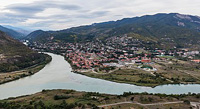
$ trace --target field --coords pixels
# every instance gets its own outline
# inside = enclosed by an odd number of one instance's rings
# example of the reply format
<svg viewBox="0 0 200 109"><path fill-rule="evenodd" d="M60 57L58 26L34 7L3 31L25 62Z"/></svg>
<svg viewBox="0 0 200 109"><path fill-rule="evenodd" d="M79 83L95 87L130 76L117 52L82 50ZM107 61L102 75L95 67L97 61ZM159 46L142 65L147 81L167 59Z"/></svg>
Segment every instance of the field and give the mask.
<svg viewBox="0 0 200 109"><path fill-rule="evenodd" d="M170 60L172 61L164 62L158 62L153 66L156 67L158 69L157 74L158 75L170 80L174 82L172 83L182 83L186 84L191 83L195 83L199 84L200 82L200 64L198 64L186 61L179 60L173 59Z"/></svg>
<svg viewBox="0 0 200 109"><path fill-rule="evenodd" d="M61 109L69 109L73 108L77 109L92 108L96 109L100 108L105 109L103 108L110 109L133 109L159 109L157 108L168 109L172 108L175 109L189 109L193 106L194 106L199 103L199 99L200 95L198 94L171 95L159 94L136 93L132 93L128 92L121 95L115 95L101 94L93 92L79 92L71 90L42 90L44 91L31 95L14 98L10 98L5 100L1 100L0 103L0 108L27 108L31 109L38 108L42 109L40 108L46 109L44 108L52 109L56 108Z"/></svg>
<svg viewBox="0 0 200 109"><path fill-rule="evenodd" d="M133 84L141 86L145 86L154 87L158 85L167 84L171 83L171 82L159 77L158 77L153 74L152 76L151 72L144 71L140 69L131 69L125 68L127 69L122 69L112 72L113 73L103 74L99 73L99 74L91 72L78 72L78 73L88 76L96 78L104 79L107 80L120 83L124 83Z"/></svg>
<svg viewBox="0 0 200 109"><path fill-rule="evenodd" d="M178 60L170 57L171 58L165 57L169 59L166 61L153 62L153 63L149 65L158 70L154 71L148 71L141 69L137 68L137 65L134 65L130 67L126 67L115 70L112 72L105 73L97 72L95 73L91 71L87 72L81 72L77 71L76 73L77 73L88 76L90 77L103 79L116 82L123 83L133 84L141 86L145 86L154 87L159 85L170 84L192 84L194 83L199 84L200 82L200 65L198 64L187 61Z"/></svg>

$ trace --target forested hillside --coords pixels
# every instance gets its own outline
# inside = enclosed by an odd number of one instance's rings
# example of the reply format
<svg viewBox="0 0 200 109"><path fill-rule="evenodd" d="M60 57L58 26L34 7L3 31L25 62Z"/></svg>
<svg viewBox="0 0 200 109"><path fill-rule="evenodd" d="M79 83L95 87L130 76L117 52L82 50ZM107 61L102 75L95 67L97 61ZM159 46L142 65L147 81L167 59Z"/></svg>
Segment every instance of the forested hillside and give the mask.
<svg viewBox="0 0 200 109"><path fill-rule="evenodd" d="M18 70L29 67L35 65L36 65L46 60L46 55L35 52L30 49L24 45L20 42L6 35L8 34L5 33L0 31L0 73L3 72L8 72Z"/></svg>
<svg viewBox="0 0 200 109"><path fill-rule="evenodd" d="M41 31L36 31L30 34L31 36L30 40L35 41L45 41L52 40L57 41L74 42L75 38L71 36L76 35L77 37L77 41L80 42L90 41L96 39L96 38L101 39L105 39L109 37L116 36L122 36L128 34L138 34L141 36L150 38L157 39L157 44L160 45L164 45L172 47L174 46L179 47L198 46L198 43L200 43L200 17L196 16L177 14L179 13L172 13L168 14L164 14L148 15L140 17L128 18L122 19L122 20L106 22L102 23L96 23L91 25L85 26L76 27L59 31ZM44 39L48 39L49 40L44 40ZM49 38L52 37L54 38Z"/></svg>

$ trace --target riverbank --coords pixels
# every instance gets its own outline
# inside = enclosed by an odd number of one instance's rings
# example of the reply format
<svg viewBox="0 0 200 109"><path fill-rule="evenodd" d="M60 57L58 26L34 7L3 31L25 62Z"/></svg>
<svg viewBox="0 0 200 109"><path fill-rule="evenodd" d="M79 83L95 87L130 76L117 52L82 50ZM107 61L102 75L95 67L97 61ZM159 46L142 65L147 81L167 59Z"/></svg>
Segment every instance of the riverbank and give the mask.
<svg viewBox="0 0 200 109"><path fill-rule="evenodd" d="M149 72L139 69L129 69L127 68L123 69L119 69L114 71L110 73L94 73L91 69L91 71L82 72L72 65L71 61L65 58L66 61L70 64L72 68L72 72L83 75L94 78L102 79L118 83L123 83L135 85L139 86L152 87L152 88L157 86L171 84L179 84L177 83L172 83L171 81L167 81L167 80L157 76Z"/></svg>
<svg viewBox="0 0 200 109"><path fill-rule="evenodd" d="M97 78L106 80L114 82L121 83L133 84L139 86L156 87L156 86L172 84L200 84L200 70L198 66L199 64L178 60L171 60L169 63L165 62L157 62L152 65L154 67L158 70L156 71L146 71L142 69L137 68L136 66L131 67L118 68L118 70L114 70L113 72L105 73L100 72L96 72L92 70L84 70L78 69L74 66L73 65L70 60L64 59L70 63L74 73L76 73L80 74L94 78Z"/></svg>
<svg viewBox="0 0 200 109"><path fill-rule="evenodd" d="M138 70L128 69L120 69L122 70L118 70L114 72L107 74L101 74L90 72L84 72L74 71L72 72L80 74L94 78L97 78L106 80L114 82L121 83L131 84L139 86L151 87L153 88L157 86L170 84L174 84L164 79L155 77L150 74L142 72L138 72Z"/></svg>
<svg viewBox="0 0 200 109"><path fill-rule="evenodd" d="M6 99L10 97L16 97L24 95L28 95L36 93L41 91L44 89L72 89L78 91L95 92L119 95L124 93L122 92L128 92L130 91L136 93L148 92L149 93L155 93L176 94L184 94L189 92L194 93L199 93L200 91L200 85L196 84L180 85L164 85L155 87L155 88L139 86L126 84L107 81L106 80L93 78L70 72L72 71L70 64L64 60L64 57L56 54L48 53L52 58L52 61L41 70L37 73L29 77L10 82L6 84L0 85L0 99Z"/></svg>
<svg viewBox="0 0 200 109"><path fill-rule="evenodd" d="M47 108L51 109L58 108L80 108L78 109L90 108L99 109L97 108L117 109L121 108L126 109L134 108L135 109L142 109L140 108L147 109L165 108L168 109L172 108L175 109L189 109L196 106L200 104L199 101L200 94L189 94L173 95L159 94L137 93L130 93L130 92L119 95L102 94L93 92L80 92L72 90L42 90L44 91L34 94L20 97L5 99L7 100L0 100L0 108L27 108L31 109L36 108Z"/></svg>
<svg viewBox="0 0 200 109"><path fill-rule="evenodd" d="M44 59L46 60L36 65L34 65L30 67L17 71L10 72L6 73L0 73L0 84L2 84L16 80L18 80L18 79L33 75L34 74L38 72L45 67L45 65L49 63L49 61L50 63L52 59L51 56L50 56L46 54L44 54L46 58Z"/></svg>

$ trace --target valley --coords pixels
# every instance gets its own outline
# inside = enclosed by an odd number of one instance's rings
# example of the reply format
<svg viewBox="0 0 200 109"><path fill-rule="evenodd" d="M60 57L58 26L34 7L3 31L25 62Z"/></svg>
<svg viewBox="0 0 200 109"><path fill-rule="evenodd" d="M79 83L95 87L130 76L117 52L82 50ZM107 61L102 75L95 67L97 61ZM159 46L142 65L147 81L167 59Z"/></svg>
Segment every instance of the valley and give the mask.
<svg viewBox="0 0 200 109"><path fill-rule="evenodd" d="M50 41L46 43L36 43L31 47L40 51L46 51L59 54L65 57L66 61L67 61L71 64L74 73L77 73L91 77L103 79L116 82L123 83L133 84L141 86L145 86L154 87L159 85L172 84L200 84L200 72L199 63L193 60L199 60L199 51L195 51L187 49L176 49L174 48L170 50L161 49L155 48L151 48L142 46L148 42L148 40L144 41L139 40L132 37L124 36L119 36L117 37L112 37L104 41L98 40L98 39L91 42L83 43L74 43L56 42Z"/></svg>
<svg viewBox="0 0 200 109"><path fill-rule="evenodd" d="M71 64L74 72L95 78L99 78L120 83L124 83L154 87L159 85L168 84L187 84L200 83L200 72L199 63L200 57L199 48L199 37L200 33L198 27L200 26L198 22L200 17L195 16L172 13L167 14L163 13L163 14L148 15L139 17L127 18L120 20L100 23L96 23L91 25L76 27L58 31L46 31L38 30L31 33L26 37L30 42L29 46L40 51L46 51L63 55L67 61Z"/></svg>
<svg viewBox="0 0 200 109"><path fill-rule="evenodd" d="M17 108L21 109L69 109L73 108L78 109L92 108L97 109L133 109L198 109L200 105L199 97L200 85L200 22L200 17L191 15L187 15L176 13L160 13L153 15L145 15L140 17L126 18L119 20L105 22L59 30L52 30L46 31L42 30L38 30L31 32L25 29L5 25L0 27L0 108L5 109Z"/></svg>

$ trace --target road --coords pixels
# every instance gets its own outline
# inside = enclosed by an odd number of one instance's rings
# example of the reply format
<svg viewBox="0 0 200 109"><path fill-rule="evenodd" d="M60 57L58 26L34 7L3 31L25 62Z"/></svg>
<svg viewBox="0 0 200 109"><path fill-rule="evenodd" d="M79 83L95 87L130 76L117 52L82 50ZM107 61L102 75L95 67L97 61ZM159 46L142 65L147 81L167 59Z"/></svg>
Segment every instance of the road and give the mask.
<svg viewBox="0 0 200 109"><path fill-rule="evenodd" d="M118 105L125 104L135 104L143 106L148 106L155 105L159 105L172 104L183 103L183 101L167 102L154 103L148 104L144 104L136 102L128 101L126 102L122 102L110 104L103 105L97 106L100 107L105 107Z"/></svg>

